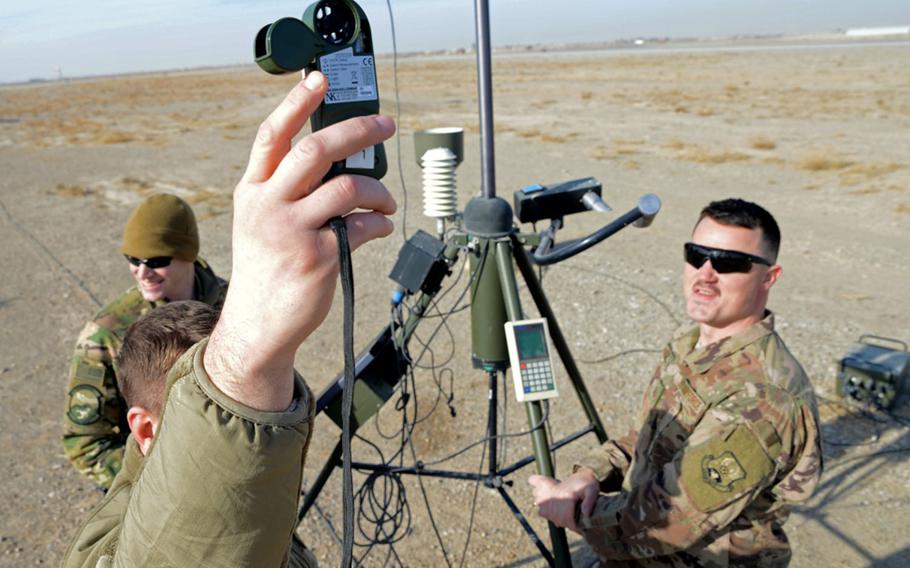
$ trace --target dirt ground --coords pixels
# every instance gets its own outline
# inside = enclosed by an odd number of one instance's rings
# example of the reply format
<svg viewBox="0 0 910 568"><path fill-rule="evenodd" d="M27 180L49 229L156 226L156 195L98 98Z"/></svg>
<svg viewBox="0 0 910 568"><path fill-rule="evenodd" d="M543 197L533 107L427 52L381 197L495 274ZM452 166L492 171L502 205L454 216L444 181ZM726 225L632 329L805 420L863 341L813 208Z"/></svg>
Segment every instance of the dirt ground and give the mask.
<svg viewBox="0 0 910 568"><path fill-rule="evenodd" d="M650 229L627 229L606 242L545 272L544 284L609 434L619 435L633 425L642 392L663 342L685 319L680 284L681 248L701 207L711 200L735 195L758 201L774 213L782 227L784 276L771 295L780 333L806 368L821 399L826 475L813 500L795 510L786 528L794 547L794 566L910 566L910 428L885 414L863 414L842 405L833 392L837 361L862 333L910 339L910 42L866 45L764 45L748 50L537 53L494 56L497 190L503 198L524 185L595 176L603 183L605 201L622 213L647 191L660 195L664 208ZM222 275L230 274L231 191L242 170L255 129L293 83L292 77L273 78L247 67L5 87L0 91L0 299L0 567L57 564L80 521L102 496L69 466L61 450L60 437L68 361L77 332L94 311L130 285L130 276L116 249L130 209L150 192L169 191L191 200L200 221L203 254ZM390 271L405 233L436 228L421 212L420 174L413 155L412 132L430 126L463 126L467 158L458 170L460 206L479 191L480 167L474 60L464 56L399 60L401 180L395 139L386 144L391 170L385 181L401 205L396 234L355 254L358 346L366 344L389 320ZM409 508L394 548L375 546L364 564L507 566L542 565L534 547L496 492L471 482L420 478L403 478ZM431 345L436 369L415 374L418 423L404 463L436 461L483 437L487 408L486 376L470 369L470 324L467 310L423 322L417 334ZM341 309L338 301L327 322L301 349L297 366L318 393L341 368ZM339 563L340 475L335 474L299 530L326 566ZM551 433L558 439L584 426L585 418L558 364L562 396L550 405ZM391 402L360 433L388 456L394 452L402 415ZM321 416L304 477L311 483L338 437L338 428ZM533 513L525 480L533 466L513 474L509 493L540 535L547 529ZM590 213L567 218L563 238L580 236L607 222L607 215ZM383 112L396 113L391 59L379 59ZM528 427L524 411L507 395L500 400L506 431L519 432ZM479 445L438 467L474 472L481 466L484 447ZM589 435L556 453L560 475L595 442ZM527 437L513 437L500 450L505 464L529 453ZM467 278L455 279L460 267L445 283L455 289L439 303L442 313L453 307ZM576 565L590 565L591 555L578 539L569 537ZM356 442L355 460L375 461L377 452L365 442ZM906 395L893 413L910 420ZM451 414L437 387L453 397Z"/></svg>

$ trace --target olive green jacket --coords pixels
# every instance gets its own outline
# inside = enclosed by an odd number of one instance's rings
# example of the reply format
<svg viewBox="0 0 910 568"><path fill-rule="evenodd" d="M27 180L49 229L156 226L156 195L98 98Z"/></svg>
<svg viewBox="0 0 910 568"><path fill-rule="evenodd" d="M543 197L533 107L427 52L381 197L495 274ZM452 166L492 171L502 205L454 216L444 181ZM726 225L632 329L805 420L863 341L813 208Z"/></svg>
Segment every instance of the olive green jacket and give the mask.
<svg viewBox="0 0 910 568"><path fill-rule="evenodd" d="M129 431L126 421L127 408L118 388L116 358L126 331L131 324L164 302L148 302L142 296L137 286L133 286L99 311L83 329L77 340L70 367L67 403L64 415L63 445L65 454L75 468L104 489L108 489L120 469L125 444ZM225 298L227 283L216 275L203 259L198 259L195 264L193 299L220 308Z"/></svg>
<svg viewBox="0 0 910 568"><path fill-rule="evenodd" d="M823 469L815 394L805 372L774 331L774 317L769 311L764 319L743 332L710 345L698 346L699 327L690 328L672 340L663 352L663 360L646 390L638 430L616 440L611 440L580 462L593 470L600 481L602 492L591 516L579 516L578 524L583 535L605 562L619 561L625 566L749 566L756 567L787 566L791 549L782 528L791 505L805 502L815 490Z"/></svg>
<svg viewBox="0 0 910 568"><path fill-rule="evenodd" d="M168 374L166 398L156 436L144 458L132 437L128 440L122 469L104 499L81 526L62 562L63 567L154 566L271 567L316 565L308 551L303 555L292 546L304 461L311 434L315 404L313 396L299 376L295 383L295 404L286 412L263 412L248 408L227 397L212 383L202 367L205 339L182 356Z"/></svg>

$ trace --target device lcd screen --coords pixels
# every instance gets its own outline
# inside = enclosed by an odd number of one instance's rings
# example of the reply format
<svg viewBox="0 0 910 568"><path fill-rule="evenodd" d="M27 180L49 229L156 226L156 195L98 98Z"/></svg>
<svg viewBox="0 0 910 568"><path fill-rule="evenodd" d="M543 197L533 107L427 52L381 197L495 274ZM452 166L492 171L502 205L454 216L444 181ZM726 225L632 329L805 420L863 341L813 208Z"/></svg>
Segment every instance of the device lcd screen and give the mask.
<svg viewBox="0 0 910 568"><path fill-rule="evenodd" d="M520 359L525 360L547 358L547 350L544 330L542 324L531 324L529 325L520 325L514 327L518 350Z"/></svg>

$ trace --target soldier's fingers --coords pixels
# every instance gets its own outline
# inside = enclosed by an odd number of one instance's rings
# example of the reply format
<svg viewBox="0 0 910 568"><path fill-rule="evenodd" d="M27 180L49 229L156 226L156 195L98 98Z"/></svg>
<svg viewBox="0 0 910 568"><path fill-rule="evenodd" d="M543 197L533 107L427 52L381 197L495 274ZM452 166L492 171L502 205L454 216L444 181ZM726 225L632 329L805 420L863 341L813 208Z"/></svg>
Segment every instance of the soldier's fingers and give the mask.
<svg viewBox="0 0 910 568"><path fill-rule="evenodd" d="M528 481L529 484L536 489L545 485L548 479L547 477L537 474L529 476Z"/></svg>
<svg viewBox="0 0 910 568"><path fill-rule="evenodd" d="M300 141L284 156L270 180L270 184L285 200L296 200L309 194L321 181L333 163L344 159L364 149L384 141L394 133L395 127L392 119L379 115L356 117L330 126L309 135Z"/></svg>
<svg viewBox="0 0 910 568"><path fill-rule="evenodd" d="M373 212L360 212L358 213L353 213L345 217L351 251L355 250L363 244L371 240L387 236L394 230L394 225L391 220L381 213Z"/></svg>
<svg viewBox="0 0 910 568"><path fill-rule="evenodd" d="M585 489L580 508L581 512L585 516L590 516L594 509L599 492L597 486L587 486Z"/></svg>
<svg viewBox="0 0 910 568"><path fill-rule="evenodd" d="M333 217L346 215L357 209L374 211L387 215L393 214L397 207L394 199L382 183L372 178L361 176L342 175L331 179L315 190L305 201L294 204L301 215L301 219L310 227L320 227Z"/></svg>
<svg viewBox="0 0 910 568"><path fill-rule="evenodd" d="M289 151L293 137L299 132L309 117L324 99L327 83L324 76L318 72L312 72L292 89L283 101L260 126L251 151L248 167L241 181L258 183L269 179L283 158Z"/></svg>

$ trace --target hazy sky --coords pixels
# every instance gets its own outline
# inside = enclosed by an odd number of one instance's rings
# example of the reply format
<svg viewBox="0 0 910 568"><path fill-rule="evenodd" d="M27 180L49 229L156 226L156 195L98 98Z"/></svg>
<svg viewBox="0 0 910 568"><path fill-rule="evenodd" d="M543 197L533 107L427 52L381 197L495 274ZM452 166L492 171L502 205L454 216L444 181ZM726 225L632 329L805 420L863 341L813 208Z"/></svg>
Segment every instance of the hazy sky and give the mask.
<svg viewBox="0 0 910 568"><path fill-rule="evenodd" d="M308 3L275 0L0 0L0 82L57 77L58 69L64 77L252 62L252 38L260 27L282 16L300 17ZM871 26L910 25L910 0L581 0L490 0L493 45L607 40L640 36L718 36L749 33L795 33L832 31L839 28ZM392 0L400 51L470 46L474 40L474 0ZM391 37L386 0L361 0L373 28L377 52L391 52Z"/></svg>

